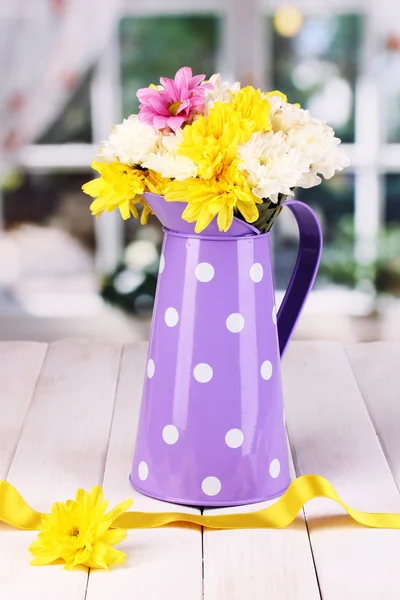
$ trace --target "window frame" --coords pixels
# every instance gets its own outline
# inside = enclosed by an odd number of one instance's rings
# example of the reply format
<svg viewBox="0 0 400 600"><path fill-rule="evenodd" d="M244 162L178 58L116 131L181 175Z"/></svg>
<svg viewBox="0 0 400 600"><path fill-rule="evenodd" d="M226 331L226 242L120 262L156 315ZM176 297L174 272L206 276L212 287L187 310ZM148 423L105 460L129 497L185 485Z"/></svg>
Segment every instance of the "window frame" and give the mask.
<svg viewBox="0 0 400 600"><path fill-rule="evenodd" d="M377 80L371 67L374 57L379 51L380 37L373 13L362 0L331 0L327 3L322 3L318 0L297 0L296 6L307 15L358 13L364 14L364 31L362 40L360 74L356 86L355 111L355 143L342 145L353 163L348 168L355 176L355 256L362 262L373 260L377 251L377 239L385 211L385 197L384 178L386 174L400 173L400 143L389 143L383 139L381 124L384 109ZM149 0L139 7L134 0L125 0L122 12L124 16L157 16L175 14L217 14L221 19L221 50L217 60L218 69L226 79L258 84L266 89L271 87L270 76L272 60L271 46L265 21L282 5L287 4L286 0L218 0L169 0L167 5L164 0ZM91 97L93 144L35 145L24 147L19 157L19 164L30 170L50 170L54 168L69 170L87 169L92 157L97 153L98 143L107 136L109 123L117 122L122 119L120 96L118 34L116 27L111 41L99 61L92 80ZM123 223L118 214L110 213L96 221L96 268L103 273L112 271L123 253Z"/></svg>

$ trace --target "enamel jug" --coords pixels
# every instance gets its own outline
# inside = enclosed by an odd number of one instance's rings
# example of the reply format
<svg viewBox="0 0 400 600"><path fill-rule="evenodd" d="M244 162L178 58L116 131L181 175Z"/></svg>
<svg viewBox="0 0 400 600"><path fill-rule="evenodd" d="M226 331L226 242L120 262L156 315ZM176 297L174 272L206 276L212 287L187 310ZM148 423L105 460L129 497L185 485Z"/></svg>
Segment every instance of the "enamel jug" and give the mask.
<svg viewBox="0 0 400 600"><path fill-rule="evenodd" d="M276 313L269 233L263 234L249 224L235 218L229 232L220 232L214 220L201 235L194 232L194 226L180 218L185 205L177 202L168 203L160 196L145 193L146 199L164 226L164 236L135 450L130 480L133 487L148 496L175 503L203 506L231 506L258 502L280 496L290 483L280 364L283 355L315 278L321 254L322 238L320 226L313 212L306 204L296 201L286 201L283 206L291 210L297 221L300 233L300 245L294 272L280 308Z"/></svg>

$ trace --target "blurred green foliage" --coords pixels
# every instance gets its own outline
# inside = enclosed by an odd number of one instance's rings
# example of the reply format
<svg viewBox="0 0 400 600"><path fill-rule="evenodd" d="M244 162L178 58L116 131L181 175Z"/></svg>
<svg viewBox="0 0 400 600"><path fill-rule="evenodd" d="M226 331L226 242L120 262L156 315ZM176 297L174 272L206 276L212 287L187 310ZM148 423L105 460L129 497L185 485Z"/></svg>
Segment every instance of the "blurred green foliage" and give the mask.
<svg viewBox="0 0 400 600"><path fill-rule="evenodd" d="M194 74L205 73L209 78L215 71L219 40L219 21L218 17L211 15L192 16L174 15L172 16L137 17L123 18L120 23L120 42L123 113L124 117L137 112L138 104L136 93L139 88L159 83L159 78L163 76L173 78L177 70L183 66L191 66Z"/></svg>
<svg viewBox="0 0 400 600"><path fill-rule="evenodd" d="M385 293L400 296L400 225L395 223L390 224L379 233L377 248L377 259L367 264L360 264L354 257L354 219L348 215L339 220L337 233L334 243L324 250L319 271L319 276L331 282L354 288L360 281L369 280L377 293Z"/></svg>

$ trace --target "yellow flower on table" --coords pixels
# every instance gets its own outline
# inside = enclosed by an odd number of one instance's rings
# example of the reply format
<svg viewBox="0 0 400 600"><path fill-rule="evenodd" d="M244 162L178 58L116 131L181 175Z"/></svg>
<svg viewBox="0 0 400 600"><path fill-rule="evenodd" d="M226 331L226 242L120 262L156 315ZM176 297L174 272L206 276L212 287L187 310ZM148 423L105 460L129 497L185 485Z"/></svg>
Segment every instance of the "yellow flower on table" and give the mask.
<svg viewBox="0 0 400 600"><path fill-rule="evenodd" d="M81 489L77 491L75 500L69 500L65 503L59 501L53 505L51 513L42 516L38 539L30 546L29 550L34 556L33 565L42 566L64 560L66 569L72 569L78 565L82 565L92 568L108 569L109 566L123 563L126 557L124 553L111 547L126 538L126 530L117 528L111 529L113 522L132 505L132 500L126 500L107 513L108 501L103 501L103 494L101 486L95 486L89 493Z"/></svg>

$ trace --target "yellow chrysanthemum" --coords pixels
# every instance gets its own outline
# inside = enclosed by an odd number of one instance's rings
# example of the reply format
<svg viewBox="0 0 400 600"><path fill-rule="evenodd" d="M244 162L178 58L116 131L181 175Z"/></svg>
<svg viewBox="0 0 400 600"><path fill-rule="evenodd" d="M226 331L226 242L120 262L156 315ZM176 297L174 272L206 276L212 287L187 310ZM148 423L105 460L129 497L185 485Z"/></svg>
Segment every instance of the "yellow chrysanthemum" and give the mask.
<svg viewBox="0 0 400 600"><path fill-rule="evenodd" d="M264 97L259 89L255 89L251 86L246 86L234 94L232 102L228 105L240 116L242 129L245 124L249 124L252 129L251 134L255 132L263 132L271 130L272 126L270 120L270 105L268 99ZM248 141L248 137L247 139L243 141Z"/></svg>
<svg viewBox="0 0 400 600"><path fill-rule="evenodd" d="M241 123L240 115L232 109L230 104L216 102L207 117L200 116L192 125L183 129L183 140L176 152L192 160L198 168L197 172L200 179L209 179L220 174L236 158L238 146L249 138L253 132L252 124L247 122Z"/></svg>
<svg viewBox="0 0 400 600"><path fill-rule="evenodd" d="M167 201L187 201L188 205L182 216L189 222L197 221L195 230L198 234L207 227L214 217L218 214L217 222L220 230L227 231L231 225L235 209L239 210L248 222L254 222L258 216L257 204L262 202L252 194L243 174L238 171L238 147L249 140L252 134L259 131L268 131L272 128L269 117L270 106L267 99L262 96L260 91L249 86L241 90L234 95L231 103L216 102L206 117L200 116L194 123L183 130L183 141L176 152L191 159L197 166L197 177L189 178L183 181L173 181L165 188L165 197Z"/></svg>
<svg viewBox="0 0 400 600"><path fill-rule="evenodd" d="M134 168L119 162L105 163L93 161L92 168L100 173L100 177L94 179L83 185L82 190L87 194L95 198L90 207L92 214L99 217L103 211L110 212L118 208L124 221L129 218L131 214L137 218L138 216L137 204L143 203L142 195L146 188L146 174L144 170Z"/></svg>
<svg viewBox="0 0 400 600"><path fill-rule="evenodd" d="M170 179L164 178L157 172L149 169L147 172L146 181L146 191L163 196L165 188L170 181Z"/></svg>
<svg viewBox="0 0 400 600"><path fill-rule="evenodd" d="M184 181L174 180L166 187L165 198L170 201L182 201L183 197L188 204L182 216L187 222L196 222L195 230L198 234L206 228L216 215L218 226L221 231L227 231L232 223L235 208L237 208L248 222L254 222L258 217L258 210L256 205L263 201L254 196L243 175L238 169L238 161L234 160L218 177L207 179L190 178Z"/></svg>
<svg viewBox="0 0 400 600"><path fill-rule="evenodd" d="M78 565L84 565L91 568L98 568L107 569L111 565L122 564L126 557L121 551L115 550L112 546L122 541L126 535L126 530L117 528L110 529L113 522L132 505L132 500L126 500L107 513L108 501L103 501L103 494L101 486L94 486L90 493L81 489L77 491L75 500L69 500L65 503L59 502L53 505L51 514L43 515L38 538L29 548L30 552L35 556L31 564L41 566L61 561L65 562L65 569L71 569Z"/></svg>

